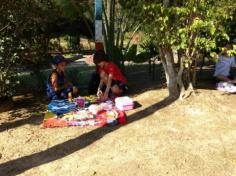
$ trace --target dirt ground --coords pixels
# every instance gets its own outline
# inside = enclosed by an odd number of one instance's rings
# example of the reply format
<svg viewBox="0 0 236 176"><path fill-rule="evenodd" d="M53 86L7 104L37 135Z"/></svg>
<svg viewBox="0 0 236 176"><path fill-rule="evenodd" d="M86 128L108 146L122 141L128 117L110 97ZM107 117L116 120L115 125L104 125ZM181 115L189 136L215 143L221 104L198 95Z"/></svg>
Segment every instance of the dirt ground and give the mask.
<svg viewBox="0 0 236 176"><path fill-rule="evenodd" d="M35 175L40 176L91 176L95 175L102 176L130 176L134 175L147 176L161 176L165 175L172 176L236 176L236 102L235 95L224 94L215 90L199 89L197 94L184 101L169 102L165 100L167 93L166 89L153 88L144 92L138 92L132 98L140 104L135 110L128 112L128 124L124 126L92 128L84 128L78 127L58 129L43 129L40 125L47 102L42 99L35 99L31 96L15 98L15 103L8 102L7 105L1 104L0 123L0 176L6 176L20 175L29 176Z"/></svg>

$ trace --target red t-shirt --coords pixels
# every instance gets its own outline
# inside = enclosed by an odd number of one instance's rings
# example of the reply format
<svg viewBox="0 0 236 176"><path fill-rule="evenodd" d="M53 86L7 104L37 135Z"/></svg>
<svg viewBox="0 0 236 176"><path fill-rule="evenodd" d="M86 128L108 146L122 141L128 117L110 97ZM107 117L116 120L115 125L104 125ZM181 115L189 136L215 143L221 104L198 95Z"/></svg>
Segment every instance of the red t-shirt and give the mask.
<svg viewBox="0 0 236 176"><path fill-rule="evenodd" d="M99 67L98 68L99 72L103 71L109 75L110 74L112 75L112 79L115 80L122 81L120 82L127 83L127 79L126 78L122 73L119 67L115 64L111 62L108 62L108 65L103 68Z"/></svg>

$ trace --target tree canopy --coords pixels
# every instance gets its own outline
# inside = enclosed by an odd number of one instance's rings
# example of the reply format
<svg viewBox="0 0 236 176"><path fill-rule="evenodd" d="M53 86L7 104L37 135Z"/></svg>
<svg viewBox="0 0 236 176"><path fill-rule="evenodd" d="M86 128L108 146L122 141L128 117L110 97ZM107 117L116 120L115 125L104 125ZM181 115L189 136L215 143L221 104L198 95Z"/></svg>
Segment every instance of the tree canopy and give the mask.
<svg viewBox="0 0 236 176"><path fill-rule="evenodd" d="M196 63L205 54L215 58L217 51L227 43L236 43L236 0L227 0L223 1L219 0L151 0L146 1L140 0L103 0L103 21L104 41L105 49L111 59L117 63L122 63L126 60L131 60L135 58L137 62L145 61L149 57L159 54L164 68L170 96L175 98L180 97L184 98L188 91L192 90L194 85L194 79L196 75L195 70ZM18 83L16 79L20 70L26 66L32 70L37 74L41 68L49 62L48 56L49 42L51 38L56 38L62 35L78 36L83 35L88 37L94 39L94 0L83 1L69 0L1 0L0 5L1 12L0 31L0 97L14 94L15 87ZM139 32L143 34L145 39L141 47L144 52L137 53L137 44L132 45L131 39Z"/></svg>
<svg viewBox="0 0 236 176"><path fill-rule="evenodd" d="M186 90L193 90L192 81L191 74L192 68L196 62L200 57L202 53L211 52L217 49L217 41L222 40L228 41L233 40L227 32L231 32L227 28L225 21L228 21L232 20L236 6L235 2L229 1L202 0L200 1L193 0L183 1L152 0L144 3L143 8L144 30L155 40L156 45L159 49L163 66L165 70L170 97L185 97ZM184 84L183 79L184 73L187 78L187 84ZM177 64L175 61L175 53L177 53Z"/></svg>
<svg viewBox="0 0 236 176"><path fill-rule="evenodd" d="M93 39L93 24L88 15L86 16L82 10L87 8L82 7L86 4L81 4L81 9L76 9L82 13L69 14L66 8L74 7L72 1L68 4L69 1L40 0L21 0L17 1L9 0L2 0L0 4L1 13L0 30L0 97L12 95L18 82L16 79L20 69L25 67L29 68L38 74L40 68L47 66L50 61L48 58L49 42L51 38L66 35L78 36L83 35ZM63 7L61 3L66 3Z"/></svg>

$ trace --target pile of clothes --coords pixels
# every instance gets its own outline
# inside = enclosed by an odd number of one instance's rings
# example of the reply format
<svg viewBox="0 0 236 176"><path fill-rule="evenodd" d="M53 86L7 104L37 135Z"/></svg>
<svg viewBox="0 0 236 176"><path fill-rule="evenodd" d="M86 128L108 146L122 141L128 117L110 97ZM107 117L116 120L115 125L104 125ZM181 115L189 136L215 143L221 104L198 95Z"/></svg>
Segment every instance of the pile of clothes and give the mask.
<svg viewBox="0 0 236 176"><path fill-rule="evenodd" d="M112 101L98 102L95 96L90 96L88 97L82 97L76 98L71 102L67 100L53 100L48 106L48 111L45 115L43 122L43 127L46 128L67 127L74 126L100 126L111 125L126 124L126 115L124 109L128 110L133 109L133 103L131 99L126 97L120 97L116 103ZM124 107L123 109L122 105L123 100Z"/></svg>
<svg viewBox="0 0 236 176"><path fill-rule="evenodd" d="M217 84L216 86L217 90L229 93L235 93L236 91L236 86L233 84L229 82L224 82L222 81L218 83Z"/></svg>

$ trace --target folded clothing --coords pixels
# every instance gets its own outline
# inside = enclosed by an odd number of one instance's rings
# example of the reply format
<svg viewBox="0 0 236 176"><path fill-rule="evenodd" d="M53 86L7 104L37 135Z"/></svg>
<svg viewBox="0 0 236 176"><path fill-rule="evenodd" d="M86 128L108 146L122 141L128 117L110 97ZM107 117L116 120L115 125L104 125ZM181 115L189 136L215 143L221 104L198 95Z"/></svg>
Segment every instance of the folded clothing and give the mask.
<svg viewBox="0 0 236 176"><path fill-rule="evenodd" d="M58 115L61 115L77 109L77 103L73 102L69 102L68 100L52 100L50 104L48 106L48 111L52 112Z"/></svg>
<svg viewBox="0 0 236 176"><path fill-rule="evenodd" d="M217 90L218 90L230 93L235 93L236 91L236 86L231 83L227 82L219 82L218 84L217 82L216 88L217 86Z"/></svg>
<svg viewBox="0 0 236 176"><path fill-rule="evenodd" d="M60 118L68 121L77 120L83 120L92 119L96 117L96 116L93 115L93 114L86 110L78 110L76 111L72 111L61 116Z"/></svg>
<svg viewBox="0 0 236 176"><path fill-rule="evenodd" d="M110 110L114 109L114 103L111 101L107 101L99 104L93 104L88 107L89 112L90 112L95 115L100 111L105 110L107 111Z"/></svg>
<svg viewBox="0 0 236 176"><path fill-rule="evenodd" d="M122 111L126 111L131 110L134 108L134 103L132 99L126 96L124 97L119 97L115 99L115 104L116 108Z"/></svg>

